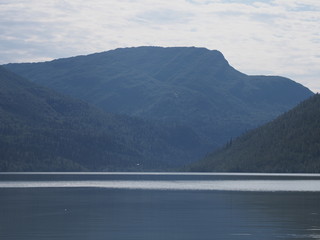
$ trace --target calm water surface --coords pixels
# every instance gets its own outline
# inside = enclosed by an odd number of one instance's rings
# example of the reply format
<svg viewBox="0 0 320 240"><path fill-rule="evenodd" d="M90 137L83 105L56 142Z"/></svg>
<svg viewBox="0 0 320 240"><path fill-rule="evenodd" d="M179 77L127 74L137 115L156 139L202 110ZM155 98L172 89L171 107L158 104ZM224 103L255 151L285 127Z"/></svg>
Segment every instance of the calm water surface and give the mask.
<svg viewBox="0 0 320 240"><path fill-rule="evenodd" d="M240 240L305 239L320 239L320 175L232 174L192 174L90 173L85 174L75 173L11 174L0 174L0 239L9 240L43 240L52 239L103 240L194 240L235 239Z"/></svg>

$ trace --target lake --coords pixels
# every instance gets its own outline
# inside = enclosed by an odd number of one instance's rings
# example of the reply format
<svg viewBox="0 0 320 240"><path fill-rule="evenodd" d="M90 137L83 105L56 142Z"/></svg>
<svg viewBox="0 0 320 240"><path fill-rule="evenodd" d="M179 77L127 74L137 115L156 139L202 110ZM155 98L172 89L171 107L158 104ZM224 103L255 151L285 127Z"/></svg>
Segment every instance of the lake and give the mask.
<svg viewBox="0 0 320 240"><path fill-rule="evenodd" d="M0 173L0 239L7 240L76 240L216 240L230 239L234 240L313 239L320 239L320 174L281 174L179 173Z"/></svg>

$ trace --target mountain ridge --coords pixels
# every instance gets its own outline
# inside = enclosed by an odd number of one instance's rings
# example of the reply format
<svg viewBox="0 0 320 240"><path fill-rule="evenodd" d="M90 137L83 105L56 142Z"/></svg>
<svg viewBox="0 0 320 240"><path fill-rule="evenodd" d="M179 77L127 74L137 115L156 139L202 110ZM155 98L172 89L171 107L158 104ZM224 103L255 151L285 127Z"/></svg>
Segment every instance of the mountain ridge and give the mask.
<svg viewBox="0 0 320 240"><path fill-rule="evenodd" d="M249 76L240 72L233 68L219 51L192 47L174 47L170 48L154 47L138 47L134 48L124 48L82 56L55 60L43 63L17 64L10 64L5 67L37 83L53 89L59 92L81 99L97 106L108 112L119 113L146 119L174 122L190 127L214 148L220 146L233 137L237 136L246 130L256 127L274 118L313 94L310 90L295 82L286 78L273 76Z"/></svg>

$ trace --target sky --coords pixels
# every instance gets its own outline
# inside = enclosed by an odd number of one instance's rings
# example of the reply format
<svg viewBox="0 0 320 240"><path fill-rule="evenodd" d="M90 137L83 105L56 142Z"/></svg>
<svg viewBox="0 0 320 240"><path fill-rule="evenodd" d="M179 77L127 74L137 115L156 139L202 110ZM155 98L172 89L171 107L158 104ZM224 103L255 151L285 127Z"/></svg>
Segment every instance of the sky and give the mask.
<svg viewBox="0 0 320 240"><path fill-rule="evenodd" d="M241 72L252 75L278 75L290 78L302 84L315 92L320 92L320 0L314 0L136 0L0 0L0 64L12 62L35 62L105 51L124 47L147 46L161 46L165 47L182 46L204 47L213 50L221 51L230 64Z"/></svg>

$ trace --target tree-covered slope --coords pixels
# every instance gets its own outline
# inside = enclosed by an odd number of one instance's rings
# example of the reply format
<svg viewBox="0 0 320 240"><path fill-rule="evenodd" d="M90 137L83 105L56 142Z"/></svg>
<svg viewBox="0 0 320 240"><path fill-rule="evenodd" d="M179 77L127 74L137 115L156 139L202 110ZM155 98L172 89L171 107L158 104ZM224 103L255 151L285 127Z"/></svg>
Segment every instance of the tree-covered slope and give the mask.
<svg viewBox="0 0 320 240"><path fill-rule="evenodd" d="M107 111L145 118L175 122L191 127L214 147L221 145L231 138L245 131L268 121L293 107L301 101L312 95L311 91L293 81L283 77L251 76L246 75L236 70L231 66L220 52L208 50L204 48L184 47L167 48L155 47L139 47L119 49L90 55L56 60L50 62L6 65L5 67L35 82L96 105Z"/></svg>
<svg viewBox="0 0 320 240"><path fill-rule="evenodd" d="M249 132L243 135L237 139L228 143L225 147L209 155L204 159L192 165L188 170L195 171L219 171L252 172L288 172L292 173L307 172L320 172L320 95L316 94L309 99L300 104L292 110L282 115L275 120L263 126Z"/></svg>
<svg viewBox="0 0 320 240"><path fill-rule="evenodd" d="M0 66L0 171L39 171L110 170L159 170L178 166L199 156L201 146L195 133L191 129L173 124L153 123L135 118L106 113L86 103L56 93L51 90L41 87L10 72Z"/></svg>

